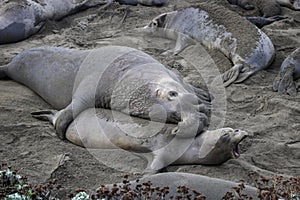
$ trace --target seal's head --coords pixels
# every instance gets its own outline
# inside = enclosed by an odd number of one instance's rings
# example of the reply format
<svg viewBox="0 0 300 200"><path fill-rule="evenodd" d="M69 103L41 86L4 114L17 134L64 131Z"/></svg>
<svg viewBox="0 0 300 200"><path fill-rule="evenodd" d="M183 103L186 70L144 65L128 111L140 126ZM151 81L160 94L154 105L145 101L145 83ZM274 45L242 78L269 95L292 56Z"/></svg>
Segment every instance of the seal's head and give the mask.
<svg viewBox="0 0 300 200"><path fill-rule="evenodd" d="M199 98L194 92L191 88L185 88L183 85L173 81L168 81L161 84L152 84L152 90L153 94L152 96L157 103L149 108L149 115L152 121L175 123L182 121L189 116L192 115L199 118L197 119L205 120L204 124L207 125L207 120L206 116L210 111L211 106L209 97L207 99ZM166 119L165 121L162 119Z"/></svg>
<svg viewBox="0 0 300 200"><path fill-rule="evenodd" d="M163 28L167 28L168 26L172 21L172 20L176 18L176 13L177 15L178 11L174 11L172 12L164 13L157 16L153 19L151 21L148 25L143 28L148 29L152 29Z"/></svg>
<svg viewBox="0 0 300 200"><path fill-rule="evenodd" d="M240 142L248 136L247 132L236 129L228 128L224 128L211 131L206 131L199 136L200 139L202 136L201 143L199 139L198 139L200 147L199 153L199 157L201 161L201 164L213 165L220 164L232 158L238 158L240 155L238 145Z"/></svg>

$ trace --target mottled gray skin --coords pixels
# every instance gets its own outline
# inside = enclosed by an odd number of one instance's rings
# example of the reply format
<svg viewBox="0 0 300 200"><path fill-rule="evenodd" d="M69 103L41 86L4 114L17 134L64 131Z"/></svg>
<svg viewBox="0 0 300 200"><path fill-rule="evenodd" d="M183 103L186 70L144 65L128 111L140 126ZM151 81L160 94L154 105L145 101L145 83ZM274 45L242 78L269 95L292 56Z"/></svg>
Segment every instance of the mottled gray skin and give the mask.
<svg viewBox="0 0 300 200"><path fill-rule="evenodd" d="M186 137L190 137L187 128L191 131L191 126L194 126L195 135L198 130L204 130L208 122L206 114L210 108L210 97L208 93L183 82L181 78L150 56L139 50L127 47L115 46L108 46L93 50L75 50L57 47L44 47L29 49L19 54L7 65L0 68L0 77L8 76L14 80L29 87L56 109L61 109L55 123L56 132L60 138L65 139L65 130L75 117L87 108L98 107L111 109L120 111L129 115L145 118L155 121L174 123L178 124L173 133Z"/></svg>
<svg viewBox="0 0 300 200"><path fill-rule="evenodd" d="M120 148L135 153L150 153L145 155L148 161L148 166L144 173L155 173L170 164L176 165L189 164L218 165L232 158L239 158L239 153L238 144L248 135L246 132L229 128L224 128L211 131L206 131L199 134L194 138L187 139L177 138L172 134L172 130L177 126L174 124L165 124L144 119L129 116L119 112L100 108L95 109L91 108L84 111L71 123L66 131L66 138L73 143L86 148L95 149L116 149ZM55 113L50 112L41 116L39 112L32 113L39 118L48 120L55 125L56 117Z"/></svg>
<svg viewBox="0 0 300 200"><path fill-rule="evenodd" d="M202 3L191 8L187 8L177 11L162 14L152 20L150 24L144 28L148 32L161 35L173 39L177 40L175 49L175 53L178 53L192 42L189 42L192 38L208 48L212 48L220 50L223 54L231 60L234 65L229 71L225 72L222 76L225 86L243 81L253 74L268 67L273 60L275 53L274 47L271 41L266 34L245 19L240 17L238 14L214 3Z"/></svg>
<svg viewBox="0 0 300 200"><path fill-rule="evenodd" d="M257 8L261 15L262 16L248 17L247 18L248 20L256 25L260 28L273 22L279 20L286 18L282 16L281 15L282 11L281 10L281 6L284 6L294 10L300 10L300 0L229 0L227 1L231 4L237 5L246 10Z"/></svg>
<svg viewBox="0 0 300 200"><path fill-rule="evenodd" d="M122 4L133 5L142 4L140 5L151 6L161 6L165 4L166 3L165 0L115 0L118 2Z"/></svg>
<svg viewBox="0 0 300 200"><path fill-rule="evenodd" d="M273 83L273 87L274 91L278 91L279 93L288 94L292 96L296 96L297 92L296 84L295 84L294 80L298 79L300 76L300 48L298 48L290 54L283 62L282 64L279 72Z"/></svg>
<svg viewBox="0 0 300 200"><path fill-rule="evenodd" d="M198 191L205 196L207 200L221 200L224 195L228 192L232 192L236 198L233 199L239 199L232 188L237 187L239 183L229 181L222 179L212 178L205 176L187 173L173 172L166 173L162 173L145 177L141 179L137 182L138 181L130 181L130 188L135 189L137 184L141 184L146 183L150 180L152 184L151 187L161 187L159 188L169 187L169 193L167 194L165 199L170 199L171 196L176 197L174 196L179 195L177 192L178 187L185 186L189 188L189 194L193 195L192 189ZM257 189L250 186L246 185L242 193L246 194L256 200L258 199L257 194ZM107 185L110 189L113 185ZM152 199L155 199L154 192ZM118 186L123 184L119 183Z"/></svg>
<svg viewBox="0 0 300 200"><path fill-rule="evenodd" d="M56 20L60 19L65 16L76 12L80 10L99 5L104 3L103 1L83 0L80 1L68 0L10 0L0 0L0 44L3 44L17 42L25 39L39 31L41 27L42 27L46 20Z"/></svg>

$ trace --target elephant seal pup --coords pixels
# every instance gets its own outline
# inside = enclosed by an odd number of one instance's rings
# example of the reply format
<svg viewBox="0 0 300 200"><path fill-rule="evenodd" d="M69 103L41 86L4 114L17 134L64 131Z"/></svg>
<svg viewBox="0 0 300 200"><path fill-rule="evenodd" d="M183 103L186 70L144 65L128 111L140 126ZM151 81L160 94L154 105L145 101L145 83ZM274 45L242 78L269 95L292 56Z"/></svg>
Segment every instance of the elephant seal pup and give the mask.
<svg viewBox="0 0 300 200"><path fill-rule="evenodd" d="M47 19L56 20L60 19L65 16L76 12L80 10L98 5L105 3L101 1L95 2L92 0L80 0L82 1L66 0L63 1L59 0L14 0L8 1L4 0L0 0L0 44L4 44L16 42L23 40L34 34L40 30Z"/></svg>
<svg viewBox="0 0 300 200"><path fill-rule="evenodd" d="M191 43L191 38L199 42L208 48L214 48L219 50L227 57L231 60L234 65L233 67L222 75L225 86L243 81L253 74L260 70L265 69L273 60L275 52L273 44L267 35L251 23L234 12L214 3L204 2L197 6L167 13L162 14L154 18L144 29L147 32L177 40L174 53L178 53Z"/></svg>
<svg viewBox="0 0 300 200"><path fill-rule="evenodd" d="M300 48L298 48L292 52L283 62L282 64L279 72L273 83L273 87L274 91L278 91L280 93L288 94L294 97L297 93L297 89L294 80L299 78L300 76Z"/></svg>
<svg viewBox="0 0 300 200"><path fill-rule="evenodd" d="M232 158L240 157L238 144L249 135L245 131L237 130L230 128L224 128L202 132L196 135L196 137L187 139L177 138L172 134L172 130L175 128L176 124L166 124L129 116L117 111L99 108L95 109L91 108L84 111L71 123L66 131L66 138L73 143L80 146L91 149L115 149L120 148L131 152L144 154L148 161L148 166L144 173L155 173L167 166L171 164L191 164L214 165L218 165ZM48 120L55 125L56 117L55 113L50 112L47 114L34 111L33 116L42 119Z"/></svg>
<svg viewBox="0 0 300 200"><path fill-rule="evenodd" d="M115 0L121 4L133 5L142 4L140 5L151 6L161 6L165 4L165 0Z"/></svg>
<svg viewBox="0 0 300 200"><path fill-rule="evenodd" d="M43 47L26 50L19 54L8 64L0 68L0 77L7 76L14 80L27 86L38 94L47 102L56 109L61 109L55 123L55 127L59 137L63 139L66 128L79 113L88 108L96 107L107 108L120 111L129 115L150 119L156 121L178 124L173 133L183 137L190 137L189 134L196 134L198 131L207 128L208 120L206 113L210 111L210 95L206 91L196 88L186 83L177 75L149 55L136 49L122 46L107 46L92 50L77 50L58 47ZM190 131L191 127L194 127L194 133ZM190 132L186 132L186 131L188 127Z"/></svg>
<svg viewBox="0 0 300 200"><path fill-rule="evenodd" d="M168 172L166 173L162 173L149 176L143 178L138 180L129 182L129 186L134 192L137 185L142 185L151 182L151 188L160 187L158 188L162 189L167 186L169 193L167 193L164 199L177 199L176 196L181 196L185 195L181 192L177 191L183 187L188 188L188 192L186 195L191 194L191 197L186 199L197 199L193 190L195 190L200 193L204 196L206 200L221 200L225 196L227 192L233 192L234 197L229 199L249 199L247 198L242 198L234 192L233 188L238 186L239 183L228 181L223 179L213 178L205 176L188 173L172 172ZM241 193L249 197L253 197L250 199L259 199L257 196L257 188L245 185ZM151 199L157 199L157 193L154 191L152 194ZM112 183L111 185L106 185L110 190L113 186ZM124 184L120 183L116 187L122 186ZM184 199L186 198L178 198L180 199ZM203 197L198 199L204 199Z"/></svg>

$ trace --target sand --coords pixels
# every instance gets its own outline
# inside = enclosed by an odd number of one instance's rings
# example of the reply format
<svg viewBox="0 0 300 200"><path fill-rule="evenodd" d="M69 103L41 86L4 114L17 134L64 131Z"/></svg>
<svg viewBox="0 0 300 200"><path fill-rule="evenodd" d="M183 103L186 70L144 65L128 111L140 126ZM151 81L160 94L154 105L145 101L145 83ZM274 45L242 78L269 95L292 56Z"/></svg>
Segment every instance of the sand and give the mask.
<svg viewBox="0 0 300 200"><path fill-rule="evenodd" d="M224 104L226 108L224 126L241 129L249 132L250 136L240 144L242 156L235 160L230 160L220 166L207 166L195 165L173 166L168 167L167 171L187 172L235 181L244 180L250 185L254 185L254 180L248 176L249 172L253 171L255 175L274 175L293 176L300 175L300 93L295 97L280 94L272 91L272 83L277 74L281 64L285 57L300 45L300 13L284 8L283 12L288 18L267 26L262 29L272 40L276 49L276 58L272 65L266 70L260 72L241 84L234 84L225 89ZM41 183L51 178L57 178L64 187L58 195L63 198L68 193L79 187L91 191L103 184L121 181L123 175L128 171L132 180L142 176L129 169L133 166L140 167L146 164L141 159L132 158L127 164L120 155L107 154L103 155L115 161L107 165L97 159L87 150L57 138L53 127L47 122L40 121L31 117L30 112L51 107L33 92L27 88L11 80L0 80L0 162L8 164L19 170L20 174L28 176L33 183ZM117 44L130 46L138 48L150 54L165 64L173 71L181 74L185 80L196 86L203 85L203 81L197 74L195 69L180 56L164 56L160 54L173 47L174 42L166 40L135 36L134 28L145 26L154 16L164 12L173 10L184 5L192 5L191 1L169 1L169 5L160 8L139 6L128 6L115 4L93 8L67 17L58 22L48 22L39 33L22 42L0 46L0 65L8 63L13 56L25 49L44 45L59 46L82 49L90 49L110 44ZM211 50L210 54L221 71L225 68L230 68L230 63L222 54ZM238 7L230 7L239 11Z"/></svg>

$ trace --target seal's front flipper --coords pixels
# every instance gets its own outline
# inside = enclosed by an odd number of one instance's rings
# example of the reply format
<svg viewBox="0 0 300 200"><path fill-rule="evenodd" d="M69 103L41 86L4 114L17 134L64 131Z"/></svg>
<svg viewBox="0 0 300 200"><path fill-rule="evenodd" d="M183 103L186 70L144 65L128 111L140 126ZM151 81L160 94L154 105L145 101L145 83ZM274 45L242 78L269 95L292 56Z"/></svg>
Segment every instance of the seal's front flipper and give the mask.
<svg viewBox="0 0 300 200"><path fill-rule="evenodd" d="M194 45L195 43L195 41L190 37L189 36L182 33L178 33L178 38L177 36L176 44L174 50L174 55L176 55L180 53L182 51L189 46Z"/></svg>
<svg viewBox="0 0 300 200"><path fill-rule="evenodd" d="M274 91L278 91L279 93L288 94L292 96L296 96L297 92L296 84L295 83L293 79L294 78L293 76L295 68L296 67L292 65L292 66L285 67L283 70L279 72L273 83L273 89Z"/></svg>
<svg viewBox="0 0 300 200"><path fill-rule="evenodd" d="M247 20L254 24L259 28L262 28L264 26L272 23L279 20L286 19L287 17L279 15L275 15L277 16L267 17L269 18L265 17L246 17Z"/></svg>
<svg viewBox="0 0 300 200"><path fill-rule="evenodd" d="M54 110L43 110L39 111L31 112L32 117L36 118L40 120L46 121L50 121L54 126L54 117L58 111Z"/></svg>

